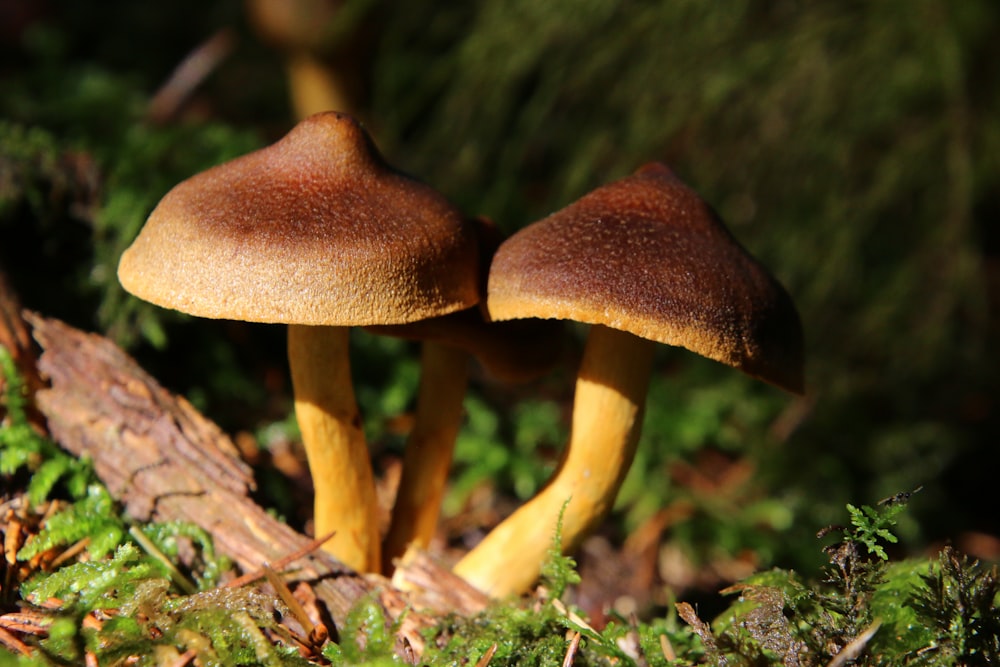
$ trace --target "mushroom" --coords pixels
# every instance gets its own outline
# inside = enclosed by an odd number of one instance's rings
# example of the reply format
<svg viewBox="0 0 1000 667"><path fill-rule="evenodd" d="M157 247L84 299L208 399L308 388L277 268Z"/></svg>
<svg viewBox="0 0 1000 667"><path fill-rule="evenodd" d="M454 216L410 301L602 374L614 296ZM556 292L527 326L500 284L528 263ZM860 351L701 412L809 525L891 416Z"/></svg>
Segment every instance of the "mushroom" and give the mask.
<svg viewBox="0 0 1000 667"><path fill-rule="evenodd" d="M359 106L364 89L364 68L374 42L371 6L350 6L342 0L245 0L244 5L250 24L260 39L283 53L292 108L298 119L303 119L315 113L332 110L355 112Z"/></svg>
<svg viewBox="0 0 1000 667"><path fill-rule="evenodd" d="M393 560L403 555L408 547L426 548L435 534L457 435L461 424L469 358L474 357L493 380L506 384L527 383L551 369L558 360L559 341L563 332L558 323L530 320L494 323L485 322L477 307L408 325L390 325L367 327L373 333L422 341L421 376L413 428L406 441L401 476L388 532L383 542L383 572L391 572Z"/></svg>
<svg viewBox="0 0 1000 667"><path fill-rule="evenodd" d="M367 327L373 333L422 341L421 374L414 424L405 444L402 472L387 534L383 542L383 572L391 572L394 559L402 556L408 547L426 548L435 534L456 439L461 424L469 358L476 358L491 378L507 384L523 383L538 377L553 367L558 357L551 352L557 348L564 329L555 321L528 320L497 323L487 323L479 307L470 309L410 324ZM483 294L490 260L503 237L491 220L480 218L475 221L479 246Z"/></svg>
<svg viewBox="0 0 1000 667"><path fill-rule="evenodd" d="M348 349L348 326L404 323L443 315L475 305L479 301L476 234L461 214L433 189L389 168L360 124L342 113L322 113L304 120L279 142L206 171L179 184L164 197L119 263L119 280L128 291L155 304L203 317L287 324L289 356L297 416L315 487L315 534L336 533L324 547L353 569L377 572L381 562L372 471L351 382Z"/></svg>
<svg viewBox="0 0 1000 667"><path fill-rule="evenodd" d="M635 454L656 342L680 346L793 392L803 391L801 325L793 303L783 288L736 242L709 206L662 164L650 164L629 177L600 188L567 207L515 234L498 249L489 272L487 307L493 320L535 317L573 320L592 324L577 377L570 438L558 468L540 493L502 522L455 566L455 572L483 591L497 597L523 592L536 580L562 511L562 550L572 551L609 511Z"/></svg>

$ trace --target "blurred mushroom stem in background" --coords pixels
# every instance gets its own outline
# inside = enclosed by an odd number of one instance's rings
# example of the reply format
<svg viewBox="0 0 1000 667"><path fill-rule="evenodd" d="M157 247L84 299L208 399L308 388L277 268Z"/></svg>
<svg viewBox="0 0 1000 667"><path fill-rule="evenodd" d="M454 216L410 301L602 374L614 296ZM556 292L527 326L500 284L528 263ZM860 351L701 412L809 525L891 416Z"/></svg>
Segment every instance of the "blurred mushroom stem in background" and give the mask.
<svg viewBox="0 0 1000 667"><path fill-rule="evenodd" d="M364 92L364 75L368 35L367 23L369 3L340 0L246 0L245 7L251 24L261 39L282 52L288 77L289 94L294 114L299 121L319 112L336 111L358 114Z"/></svg>

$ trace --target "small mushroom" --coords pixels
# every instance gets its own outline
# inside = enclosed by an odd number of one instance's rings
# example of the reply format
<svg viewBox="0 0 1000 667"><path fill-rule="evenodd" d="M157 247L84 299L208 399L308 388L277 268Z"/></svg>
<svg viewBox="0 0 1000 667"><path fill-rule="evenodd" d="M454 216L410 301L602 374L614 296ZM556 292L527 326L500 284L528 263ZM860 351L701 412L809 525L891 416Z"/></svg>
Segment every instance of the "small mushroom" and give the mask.
<svg viewBox="0 0 1000 667"><path fill-rule="evenodd" d="M412 324L366 327L374 333L422 341L421 376L413 428L406 441L401 476L388 532L383 542L383 572L391 572L394 559L401 557L410 545L425 549L435 534L456 440L462 422L467 370L470 358L475 358L491 379L508 385L528 382L551 370L558 359L559 341L563 332L556 322L530 320L494 323L486 322L477 307Z"/></svg>
<svg viewBox="0 0 1000 667"><path fill-rule="evenodd" d="M633 459L640 432L655 342L683 347L796 393L803 391L802 329L793 303L783 288L737 243L707 204L662 164L650 164L629 177L600 188L546 219L522 229L499 247L489 273L487 307L493 320L535 317L573 320L592 324L578 373L570 439L557 470L540 493L500 524L456 565L455 572L483 591L497 597L524 592L536 580L562 510L562 549L571 552L608 512Z"/></svg>
<svg viewBox="0 0 1000 667"><path fill-rule="evenodd" d="M249 23L261 40L281 52L284 58L291 104L297 119L304 119L315 113L333 110L356 112L363 96L365 63L372 50L374 25L372 6L350 6L342 0L245 0L244 5Z"/></svg>
<svg viewBox="0 0 1000 667"><path fill-rule="evenodd" d="M345 114L323 113L308 118L275 144L206 171L179 184L164 197L119 263L119 280L128 291L155 304L202 317L288 324L289 357L298 419L315 487L315 534L336 533L324 547L353 569L377 572L381 561L372 470L351 382L348 352L348 326L407 323L469 308L479 301L476 236L466 219L436 191L388 167L361 126Z"/></svg>
<svg viewBox="0 0 1000 667"><path fill-rule="evenodd" d="M414 423L405 446L402 472L388 532L383 542L383 572L391 572L394 559L402 556L410 545L425 549L435 534L457 435L460 429L470 356L476 359L492 379L507 384L523 383L539 377L554 366L563 329L556 321L526 320L497 323L487 323L480 308L471 308L459 312L410 324L367 327L373 333L422 341L421 376ZM482 289L485 294L486 271L493 255L503 236L491 221L481 217L475 221L479 243Z"/></svg>

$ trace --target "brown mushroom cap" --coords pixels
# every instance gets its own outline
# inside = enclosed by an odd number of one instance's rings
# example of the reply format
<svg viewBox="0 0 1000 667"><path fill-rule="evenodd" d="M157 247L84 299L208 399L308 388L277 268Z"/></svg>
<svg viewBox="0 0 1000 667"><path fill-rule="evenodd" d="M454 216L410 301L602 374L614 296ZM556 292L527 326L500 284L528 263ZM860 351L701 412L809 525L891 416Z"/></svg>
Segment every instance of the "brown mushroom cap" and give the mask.
<svg viewBox="0 0 1000 667"><path fill-rule="evenodd" d="M362 127L347 115L323 112L304 120L279 142L194 176L173 188L155 209L136 241L121 257L118 277L128 291L155 304L203 317L265 322L347 326L408 322L442 315L477 304L475 235L458 211L433 189L389 168Z"/></svg>
<svg viewBox="0 0 1000 667"><path fill-rule="evenodd" d="M683 347L793 392L803 391L803 346L801 325L794 305L784 288L738 244L708 205L661 164L649 164L631 176L598 189L565 208L511 236L497 251L490 269L487 306L492 320L503 320L528 317L566 319L611 327L662 343Z"/></svg>

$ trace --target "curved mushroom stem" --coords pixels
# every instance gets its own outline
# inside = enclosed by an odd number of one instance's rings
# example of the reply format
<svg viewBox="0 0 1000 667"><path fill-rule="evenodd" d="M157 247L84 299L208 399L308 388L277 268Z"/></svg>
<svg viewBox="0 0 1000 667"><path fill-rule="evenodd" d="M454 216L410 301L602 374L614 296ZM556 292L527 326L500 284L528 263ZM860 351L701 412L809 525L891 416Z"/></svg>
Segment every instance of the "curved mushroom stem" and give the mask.
<svg viewBox="0 0 1000 667"><path fill-rule="evenodd" d="M336 531L324 548L348 566L362 572L376 572L380 566L380 545L378 533L376 498L370 459L352 386L348 351L348 327L289 325L288 352L295 398L295 408L315 489L314 533L321 536Z"/></svg>
<svg viewBox="0 0 1000 667"><path fill-rule="evenodd" d="M383 571L389 573L393 570L392 560L401 556L410 544L423 548L427 546L435 533L456 439L463 416L463 404L467 383L468 353L448 345L427 340L422 347L421 376L414 427L406 441L402 474L389 529L383 548Z"/></svg>
<svg viewBox="0 0 1000 667"><path fill-rule="evenodd" d="M562 511L562 550L573 551L611 509L620 486L632 462L640 432L655 342L596 324L590 332L577 380L570 440L557 470L540 493L502 522L455 566L454 572L493 597L524 593L537 579Z"/></svg>

